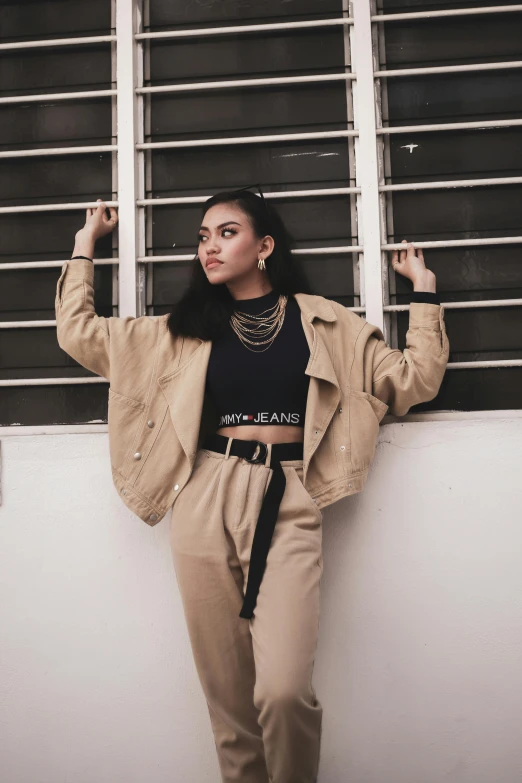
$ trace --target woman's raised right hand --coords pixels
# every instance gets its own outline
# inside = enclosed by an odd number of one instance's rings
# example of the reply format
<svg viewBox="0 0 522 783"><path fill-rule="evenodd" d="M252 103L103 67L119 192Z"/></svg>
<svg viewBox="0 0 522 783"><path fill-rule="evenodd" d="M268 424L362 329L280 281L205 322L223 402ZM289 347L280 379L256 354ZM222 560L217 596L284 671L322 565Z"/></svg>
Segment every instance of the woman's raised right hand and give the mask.
<svg viewBox="0 0 522 783"><path fill-rule="evenodd" d="M118 216L116 208L112 207L108 207L111 217L107 218L106 211L107 208L105 202L101 199L96 199L99 203L98 208L87 208L86 213L86 221L84 227L76 234L88 235L94 241L112 232L118 221Z"/></svg>

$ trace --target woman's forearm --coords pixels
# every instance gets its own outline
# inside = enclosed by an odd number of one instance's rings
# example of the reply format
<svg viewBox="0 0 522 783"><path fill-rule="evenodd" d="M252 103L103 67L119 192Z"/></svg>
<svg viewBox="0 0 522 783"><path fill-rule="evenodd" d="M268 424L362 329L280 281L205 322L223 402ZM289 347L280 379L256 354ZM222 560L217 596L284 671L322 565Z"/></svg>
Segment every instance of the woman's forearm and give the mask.
<svg viewBox="0 0 522 783"><path fill-rule="evenodd" d="M71 256L81 255L90 258L94 257L95 240L89 232L82 233L81 231L76 234L74 249Z"/></svg>

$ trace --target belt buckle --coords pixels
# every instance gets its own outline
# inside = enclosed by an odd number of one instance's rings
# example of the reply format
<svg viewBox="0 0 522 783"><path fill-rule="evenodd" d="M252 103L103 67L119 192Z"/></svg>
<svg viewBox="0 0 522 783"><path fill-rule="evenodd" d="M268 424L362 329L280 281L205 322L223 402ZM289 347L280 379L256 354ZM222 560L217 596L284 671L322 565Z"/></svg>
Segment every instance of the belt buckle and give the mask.
<svg viewBox="0 0 522 783"><path fill-rule="evenodd" d="M246 460L251 463L256 463L265 462L268 451L267 444L260 441L255 440L250 442L256 442L256 448L252 457L251 458L245 457ZM261 455L261 447L265 448L264 449L264 454Z"/></svg>

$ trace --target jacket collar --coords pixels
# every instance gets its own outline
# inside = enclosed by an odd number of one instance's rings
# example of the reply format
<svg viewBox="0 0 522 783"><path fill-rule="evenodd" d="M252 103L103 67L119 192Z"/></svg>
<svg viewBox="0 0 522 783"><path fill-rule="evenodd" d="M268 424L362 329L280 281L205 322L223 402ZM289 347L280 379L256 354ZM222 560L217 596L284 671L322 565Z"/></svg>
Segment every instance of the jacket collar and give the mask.
<svg viewBox="0 0 522 783"><path fill-rule="evenodd" d="M311 323L315 317L328 322L333 322L337 320L337 316L329 301L321 296L298 293L294 296L299 305L302 313L307 321Z"/></svg>

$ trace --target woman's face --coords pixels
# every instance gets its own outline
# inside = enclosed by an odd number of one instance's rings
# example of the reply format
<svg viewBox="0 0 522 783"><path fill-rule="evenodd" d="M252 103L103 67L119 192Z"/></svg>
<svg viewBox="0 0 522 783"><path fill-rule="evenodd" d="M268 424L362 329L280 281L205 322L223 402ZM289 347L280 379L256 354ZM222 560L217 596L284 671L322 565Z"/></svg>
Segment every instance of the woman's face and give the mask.
<svg viewBox="0 0 522 783"><path fill-rule="evenodd" d="M258 257L265 258L273 251L274 241L270 235L261 240L256 236L248 216L235 204L216 204L205 213L199 233L198 256L209 281L213 283L224 283L248 279L252 274L256 277L265 274L258 267ZM207 265L213 261L220 261L211 267Z"/></svg>

